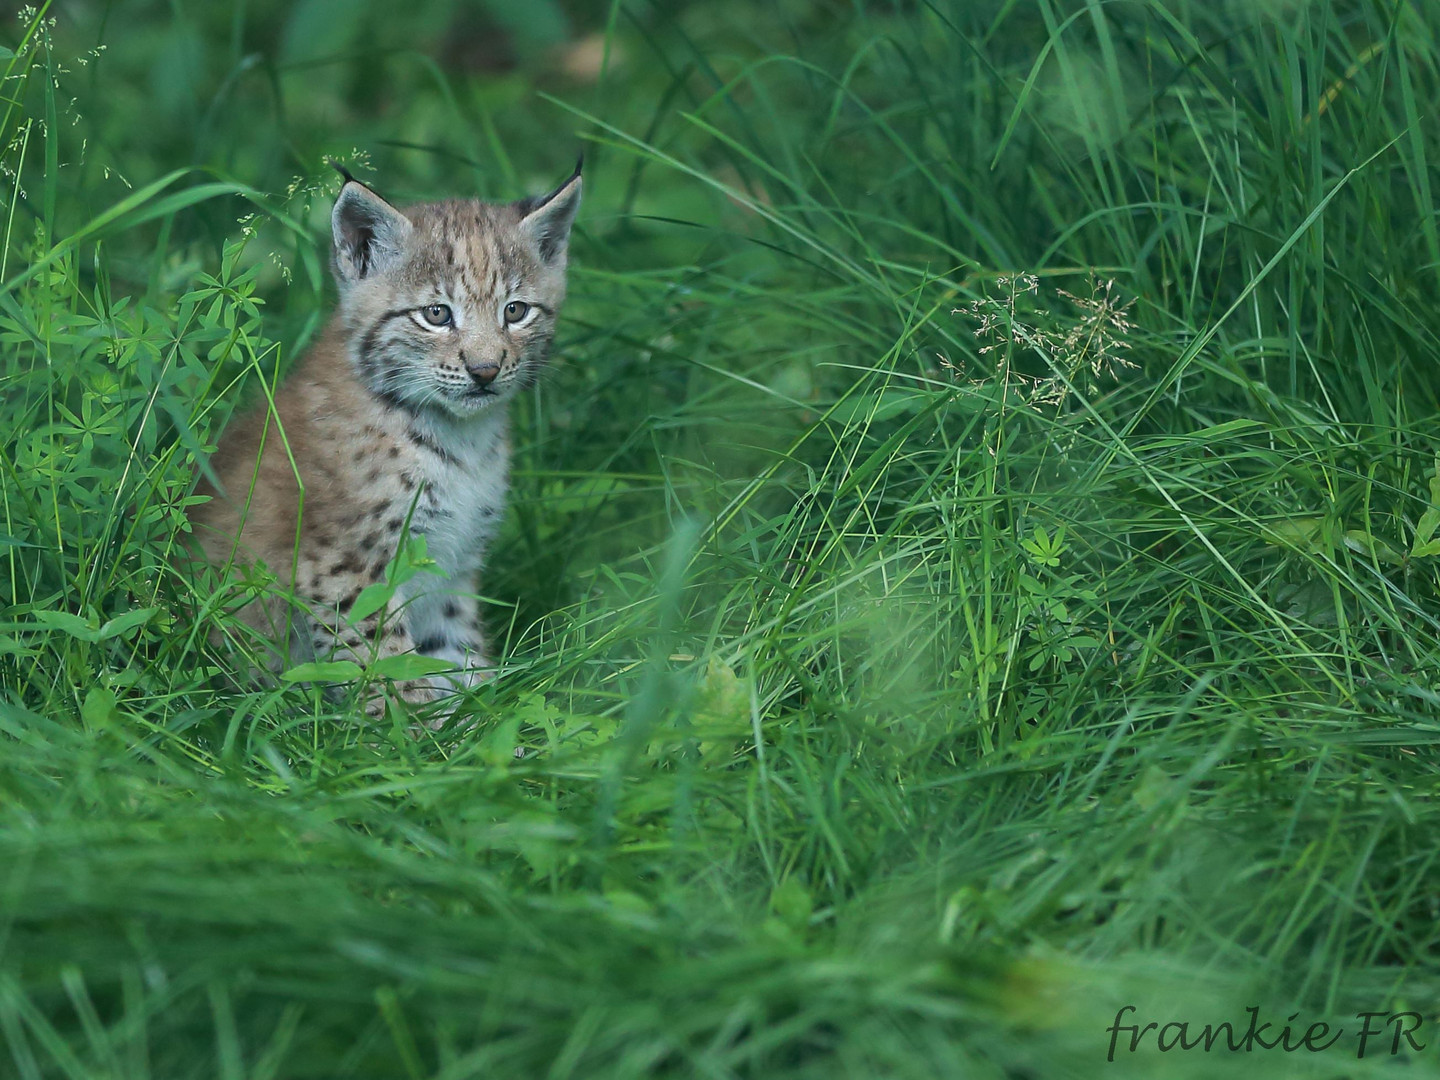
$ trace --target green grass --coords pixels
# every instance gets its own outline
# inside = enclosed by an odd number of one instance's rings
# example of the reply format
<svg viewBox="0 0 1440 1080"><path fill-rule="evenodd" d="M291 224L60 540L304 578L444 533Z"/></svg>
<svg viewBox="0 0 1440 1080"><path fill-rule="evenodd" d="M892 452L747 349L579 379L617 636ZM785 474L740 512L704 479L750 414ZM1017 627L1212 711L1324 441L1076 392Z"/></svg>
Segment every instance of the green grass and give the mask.
<svg viewBox="0 0 1440 1080"><path fill-rule="evenodd" d="M6 25L0 147L0 1075L24 1078L933 1077L1437 1075L1436 757L1440 651L1440 240L1434 214L1440 2L1101 2L611 5L366 5L78 5ZM325 318L328 153L357 162L391 198L515 197L558 180L582 145L588 164L559 364L519 415L513 501L484 586L507 671L466 705L474 722L415 739L403 714L367 725L354 698L246 682L231 593L182 560L185 502L225 417L288 368ZM1143 1020L1339 1022L1348 1035L1325 1053L1106 1053L1115 1012L1129 1003ZM1358 1010L1421 1010L1428 1051L1355 1057Z"/></svg>

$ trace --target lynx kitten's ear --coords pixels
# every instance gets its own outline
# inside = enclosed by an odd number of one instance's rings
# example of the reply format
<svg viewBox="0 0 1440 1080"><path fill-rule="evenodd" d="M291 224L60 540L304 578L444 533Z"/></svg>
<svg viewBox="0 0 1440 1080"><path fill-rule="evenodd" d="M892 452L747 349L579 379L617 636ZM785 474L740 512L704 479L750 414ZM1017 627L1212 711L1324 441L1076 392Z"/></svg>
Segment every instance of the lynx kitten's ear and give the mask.
<svg viewBox="0 0 1440 1080"><path fill-rule="evenodd" d="M342 289L394 263L402 254L405 240L413 226L402 213L361 183L347 176L332 211L335 271Z"/></svg>
<svg viewBox="0 0 1440 1080"><path fill-rule="evenodd" d="M577 164L574 172L559 188L547 195L520 201L520 206L523 216L519 225L535 239L542 258L548 263L562 260L567 250L570 231L579 206L582 186L581 173L583 158Z"/></svg>

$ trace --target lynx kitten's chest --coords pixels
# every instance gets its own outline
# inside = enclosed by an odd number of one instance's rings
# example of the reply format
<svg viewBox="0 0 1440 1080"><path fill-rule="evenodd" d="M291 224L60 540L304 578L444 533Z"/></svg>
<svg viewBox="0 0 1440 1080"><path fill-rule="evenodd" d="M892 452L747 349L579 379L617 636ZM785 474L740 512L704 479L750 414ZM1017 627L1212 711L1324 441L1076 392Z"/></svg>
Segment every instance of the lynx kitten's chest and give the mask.
<svg viewBox="0 0 1440 1080"><path fill-rule="evenodd" d="M505 416L497 412L462 427L445 422L409 423L402 437L416 448L414 473L419 478L418 493L409 491L404 472L395 478L392 489L410 512L409 534L425 536L427 555L435 561L439 574L420 574L401 587L405 624L419 651L463 663L466 638L472 629L461 617L470 609L470 595L476 592L484 558L501 520L508 483L508 440Z"/></svg>

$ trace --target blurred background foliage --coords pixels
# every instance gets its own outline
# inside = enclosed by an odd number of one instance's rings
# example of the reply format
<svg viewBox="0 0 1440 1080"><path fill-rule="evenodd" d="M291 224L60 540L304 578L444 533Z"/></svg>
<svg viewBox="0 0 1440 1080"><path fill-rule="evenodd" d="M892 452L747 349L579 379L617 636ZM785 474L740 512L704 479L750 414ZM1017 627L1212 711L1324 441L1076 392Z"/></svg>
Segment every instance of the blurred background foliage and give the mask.
<svg viewBox="0 0 1440 1080"><path fill-rule="evenodd" d="M20 1076L886 1076L1215 1075L1219 1055L1104 1057L1105 1027L1124 1003L1158 1018L1245 1021L1245 1005L1320 1018L1435 1004L1434 758L1440 652L1436 168L1440 3L1430 0L530 3L69 1L3 24L0 374L0 1065ZM223 419L301 356L325 319L332 156L400 202L465 194L506 200L553 187L584 149L586 187L555 370L519 411L513 501L484 586L508 670L467 704L476 723L415 740L403 715L367 728L344 699L245 681L231 593L181 560L185 502ZM1271 1056L1266 1075L1334 1075L1341 1057Z"/></svg>

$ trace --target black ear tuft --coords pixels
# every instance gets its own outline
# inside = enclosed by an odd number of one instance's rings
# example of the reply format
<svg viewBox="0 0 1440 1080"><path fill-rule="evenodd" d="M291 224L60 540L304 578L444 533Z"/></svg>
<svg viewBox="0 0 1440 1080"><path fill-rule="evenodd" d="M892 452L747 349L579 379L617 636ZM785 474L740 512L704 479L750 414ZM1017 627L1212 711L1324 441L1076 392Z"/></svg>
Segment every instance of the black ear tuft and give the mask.
<svg viewBox="0 0 1440 1080"><path fill-rule="evenodd" d="M336 276L342 289L392 264L399 259L412 226L408 218L363 184L347 176L332 211L332 227Z"/></svg>
<svg viewBox="0 0 1440 1080"><path fill-rule="evenodd" d="M337 171L342 176L342 183L357 182L355 178L344 165L332 158L325 158L327 164Z"/></svg>

